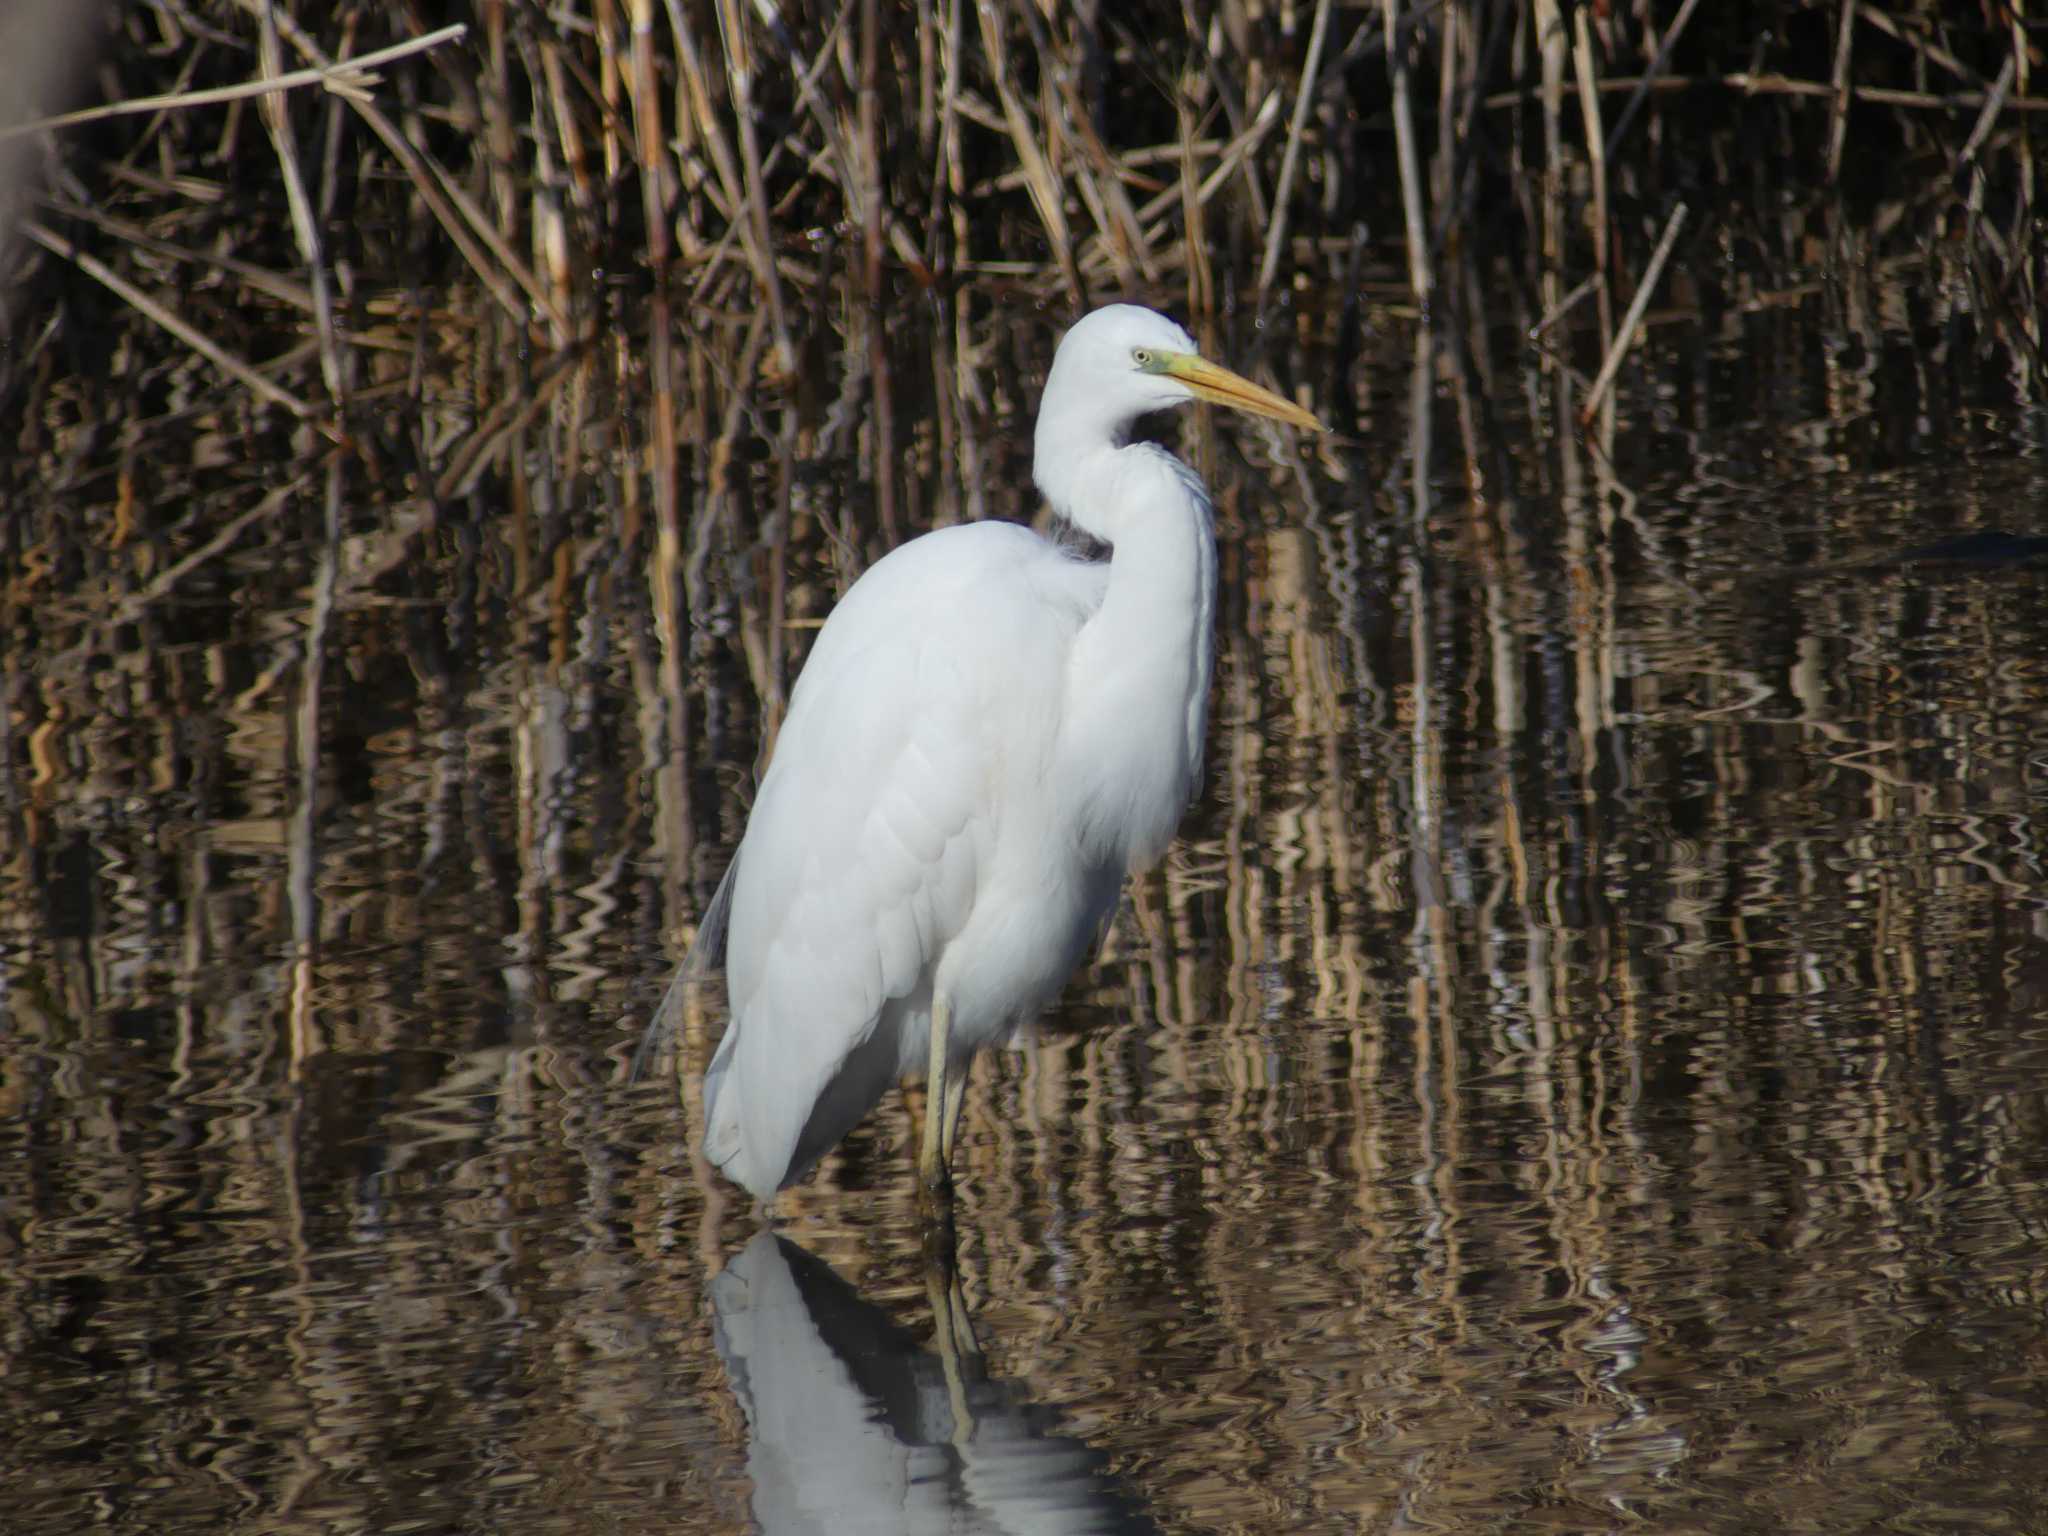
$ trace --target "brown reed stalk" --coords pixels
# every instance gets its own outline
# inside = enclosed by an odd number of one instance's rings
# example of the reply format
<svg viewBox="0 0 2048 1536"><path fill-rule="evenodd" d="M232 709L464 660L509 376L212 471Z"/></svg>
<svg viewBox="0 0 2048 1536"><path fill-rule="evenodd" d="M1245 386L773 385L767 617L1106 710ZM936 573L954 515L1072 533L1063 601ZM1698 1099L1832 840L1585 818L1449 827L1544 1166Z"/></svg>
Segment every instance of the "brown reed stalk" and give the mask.
<svg viewBox="0 0 2048 1536"><path fill-rule="evenodd" d="M773 258L774 242L768 221L769 209L762 168L754 103L755 52L737 0L719 0L715 8L726 65L726 76L739 144L744 196L737 215L752 233L746 245L758 292L766 307L775 346L777 373L786 378L796 371L796 349L792 341L779 273Z"/></svg>
<svg viewBox="0 0 2048 1536"><path fill-rule="evenodd" d="M1603 363L1588 392L1579 414L1581 425L1589 423L1606 398L1613 379L1633 343L1640 321L1689 212L1687 205L1680 203L1672 212L1617 332L1607 349Z"/></svg>
<svg viewBox="0 0 2048 1536"><path fill-rule="evenodd" d="M1838 182L1851 98L1849 79L1857 5L1857 0L1842 0L1834 56L1828 128L1827 175L1830 184Z"/></svg>
<svg viewBox="0 0 2048 1536"><path fill-rule="evenodd" d="M1573 62L1579 86L1578 96L1592 190L1591 232L1595 270L1604 277L1611 274L1610 254L1613 235L1610 229L1605 139L1602 128L1589 8L1583 5L1574 8ZM1611 282L1602 282L1595 291L1601 346L1610 348L1614 341Z"/></svg>
<svg viewBox="0 0 2048 1536"><path fill-rule="evenodd" d="M335 430L341 430L339 416L345 403L346 381L337 337L322 240L305 187L299 163L297 142L284 94L274 90L259 97L261 113L278 158L289 211L301 258L306 264L323 377L336 413ZM259 30L259 61L263 76L274 81L281 72L281 59L273 4L264 0Z"/></svg>
<svg viewBox="0 0 2048 1536"><path fill-rule="evenodd" d="M378 67L444 46L465 36L469 27L456 22L401 43L332 64L301 69L232 86L170 92L132 98L20 123L0 124L0 142L27 135L46 133L125 116L152 114L234 102L316 85L338 95L367 99L382 78L374 72Z"/></svg>
<svg viewBox="0 0 2048 1536"><path fill-rule="evenodd" d="M976 5L986 64L1002 110L1004 125L1027 178L1027 191L1040 219L1071 302L1078 307L1087 304L1087 292L1075 254L1058 181L1051 171L1049 151L1040 143L1013 82L1003 18L994 4Z"/></svg>
<svg viewBox="0 0 2048 1536"><path fill-rule="evenodd" d="M444 166L413 143L369 99L347 95L351 107L399 161L422 198L469 265L507 313L523 323L528 311L515 288L557 328L566 330L567 320L554 312L553 299L528 266L509 247L498 230ZM288 14L274 15L279 33L317 67L332 70L336 64ZM264 0L235 0L244 9L259 12Z"/></svg>
<svg viewBox="0 0 2048 1536"><path fill-rule="evenodd" d="M1317 0L1273 199L1274 211L1267 227L1264 250L1256 281L1257 290L1262 296L1271 290L1287 231L1293 186L1299 163L1302 138L1320 83L1321 54L1327 37L1331 7L1330 0ZM1390 10L1388 31L1391 38L1392 28ZM1387 0L1391 8L1398 0Z"/></svg>
<svg viewBox="0 0 2048 1536"><path fill-rule="evenodd" d="M1072 46L1063 51L1053 38L1037 8L1027 0L1012 0L1012 7L1029 33L1040 61L1040 79L1050 82L1044 115L1057 131L1057 140L1081 151L1071 167L1072 180L1099 233L1096 249L1108 255L1118 283L1127 291L1156 280L1157 274L1139 220L1126 192L1119 166L1095 130L1080 91L1082 65Z"/></svg>
<svg viewBox="0 0 2048 1536"><path fill-rule="evenodd" d="M1624 136L1654 87L1664 74L1664 68L1697 8L1699 0L1684 0L1671 24L1665 31L1647 68L1633 83L1628 102L1608 133L1605 148L1606 158L1613 159ZM1610 88L1620 82L1601 81L1601 89Z"/></svg>
<svg viewBox="0 0 2048 1536"><path fill-rule="evenodd" d="M23 220L21 230L32 241L67 261L117 295L138 312L237 380L254 394L302 419L312 419L319 413L306 401L279 385L179 317L169 306L149 296L94 256L52 231L38 220L31 218Z"/></svg>
<svg viewBox="0 0 2048 1536"><path fill-rule="evenodd" d="M1401 191L1411 293L1419 303L1426 304L1433 287L1434 275L1428 247L1409 70L1400 22L1400 0L1383 0L1385 52L1392 85L1397 164Z"/></svg>
<svg viewBox="0 0 2048 1536"><path fill-rule="evenodd" d="M1194 124L1192 108L1185 90L1176 99L1182 151L1179 160L1177 181L1181 201L1187 301L1191 315L1208 316L1215 313L1215 283L1204 232L1203 206L1195 179Z"/></svg>
<svg viewBox="0 0 2048 1536"><path fill-rule="evenodd" d="M860 77L858 100L860 202L856 212L861 227L868 369L874 418L868 440L878 523L885 545L892 546L900 539L897 524L896 433L893 387L887 340L888 294L883 275L884 225L885 220L880 122L880 33L878 0L861 0Z"/></svg>

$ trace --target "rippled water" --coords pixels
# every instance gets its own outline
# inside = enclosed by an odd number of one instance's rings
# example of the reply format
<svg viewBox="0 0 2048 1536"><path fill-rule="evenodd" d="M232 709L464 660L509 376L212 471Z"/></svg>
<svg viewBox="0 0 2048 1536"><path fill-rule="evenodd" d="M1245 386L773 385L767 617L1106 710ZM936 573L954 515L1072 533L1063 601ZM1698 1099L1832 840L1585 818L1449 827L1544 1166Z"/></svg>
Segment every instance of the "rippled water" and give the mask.
<svg viewBox="0 0 2048 1536"><path fill-rule="evenodd" d="M1349 440L1307 449L1234 425L1185 440L1209 459L1227 539L1209 783L1165 871L1145 882L1034 1048L982 1064L963 1127L959 1294L925 1274L907 1171L911 1121L893 1097L799 1193L774 1238L691 1155L694 1080L626 1083L623 1062L738 828L759 728L742 591L699 639L685 847L647 730L640 637L606 607L634 582L570 540L567 620L440 590L360 603L338 621L310 819L278 666L314 546L284 532L129 629L81 630L54 594L41 646L14 646L0 976L0 1507L12 1532L262 1530L2039 1530L2048 1516L2048 562L2027 542L1942 544L1964 533L2048 537L2039 412L1978 373L1931 399L1913 353L1873 361L1848 409L1819 334L1788 328L1662 352L1603 461L1502 384L1490 430L1507 478L1469 497L1451 390L1381 374ZM800 522L789 548L791 640L831 598L836 546ZM693 1016L682 1054L694 1074L723 1023L715 992ZM1318 358L1283 352L1273 369L1314 383ZM991 429L1010 474L1022 421Z"/></svg>

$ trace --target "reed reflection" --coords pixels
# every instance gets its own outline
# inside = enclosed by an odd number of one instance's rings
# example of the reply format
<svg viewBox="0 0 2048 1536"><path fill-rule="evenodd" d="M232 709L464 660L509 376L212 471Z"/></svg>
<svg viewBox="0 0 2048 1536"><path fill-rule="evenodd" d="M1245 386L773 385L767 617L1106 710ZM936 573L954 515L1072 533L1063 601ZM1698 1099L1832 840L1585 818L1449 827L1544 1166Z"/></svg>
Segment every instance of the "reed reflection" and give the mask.
<svg viewBox="0 0 2048 1536"><path fill-rule="evenodd" d="M727 1265L710 1287L718 1351L746 1417L754 1518L769 1533L947 1532L1140 1533L1158 1529L1136 1499L1109 1471L1105 1453L1062 1431L1058 1411L1032 1401L1020 1383L990 1379L958 1288L933 1274L934 1337L927 1346L887 1310L864 1298L825 1262L784 1237L764 1231Z"/></svg>

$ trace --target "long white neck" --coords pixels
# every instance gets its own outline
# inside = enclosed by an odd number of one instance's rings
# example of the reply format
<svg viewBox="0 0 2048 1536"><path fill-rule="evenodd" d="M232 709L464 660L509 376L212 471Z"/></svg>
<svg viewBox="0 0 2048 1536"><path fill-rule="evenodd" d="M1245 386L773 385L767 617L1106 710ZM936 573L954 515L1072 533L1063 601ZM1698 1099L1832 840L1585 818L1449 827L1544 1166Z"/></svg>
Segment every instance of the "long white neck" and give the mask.
<svg viewBox="0 0 2048 1536"><path fill-rule="evenodd" d="M1154 444L1115 446L1097 429L1094 447L1048 461L1042 423L1036 477L1055 507L1077 525L1114 546L1103 605L1079 632L1069 660L1069 703L1055 769L1081 813L1081 833L1088 856L1106 865L1137 871L1157 862L1172 836L1199 777L1213 649L1216 559L1209 498L1197 475Z"/></svg>

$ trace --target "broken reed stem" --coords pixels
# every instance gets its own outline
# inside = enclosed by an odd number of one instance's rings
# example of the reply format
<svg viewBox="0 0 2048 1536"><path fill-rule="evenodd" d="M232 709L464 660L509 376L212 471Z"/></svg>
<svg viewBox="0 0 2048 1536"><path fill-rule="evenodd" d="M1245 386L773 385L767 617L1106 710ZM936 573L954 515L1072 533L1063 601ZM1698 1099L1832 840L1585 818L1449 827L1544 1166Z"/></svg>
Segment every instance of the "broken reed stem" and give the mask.
<svg viewBox="0 0 2048 1536"><path fill-rule="evenodd" d="M1274 197L1274 209L1256 284L1257 291L1262 295L1270 291L1287 231L1291 191L1297 170L1303 132L1317 92L1321 56L1326 39L1331 8L1330 0L1318 0L1312 23Z"/></svg>
<svg viewBox="0 0 2048 1536"><path fill-rule="evenodd" d="M300 419L312 419L319 414L311 405L269 379L226 350L98 260L34 219L25 219L20 226L24 233L44 249L66 260L117 295L137 311L270 403L280 406Z"/></svg>
<svg viewBox="0 0 2048 1536"><path fill-rule="evenodd" d="M2015 76L2021 51L2015 50L2014 54L2008 56L1986 97L1971 134L1957 157L1957 169L1969 165L1975 157L2007 101Z"/></svg>
<svg viewBox="0 0 2048 1536"><path fill-rule="evenodd" d="M1597 412L1621 364L1631 347L1637 328L1689 212L1687 205L1681 203L1673 210L1600 369L1579 412L1580 425L1588 425Z"/></svg>
<svg viewBox="0 0 2048 1536"><path fill-rule="evenodd" d="M467 33L467 24L455 23L414 39L352 58L230 86L134 98L0 128L0 143L18 137L127 115L146 114L232 102L318 84L344 96L364 96L379 82L372 69L458 40Z"/></svg>
<svg viewBox="0 0 2048 1536"><path fill-rule="evenodd" d="M1605 147L1606 158L1613 159L1619 145L1648 96L1651 88L1662 76L1666 65L1700 0L1683 0L1681 7L1667 30L1647 70L1635 83L1628 101L1607 137ZM1609 88L1608 82L1601 82L1602 88Z"/></svg>
<svg viewBox="0 0 2048 1536"><path fill-rule="evenodd" d="M1923 34L1904 29L1879 6L1871 4L1866 0L1845 0L1845 8L1859 11L1859 18L1944 71L1961 80L1980 85L1983 77Z"/></svg>
<svg viewBox="0 0 2048 1536"><path fill-rule="evenodd" d="M126 597L116 615L117 622L132 622L194 570L214 558L237 541L249 527L273 515L306 487L311 476L308 471L269 491L254 507L235 516L202 545L160 572L142 590Z"/></svg>
<svg viewBox="0 0 2048 1536"><path fill-rule="evenodd" d="M1605 273L1595 272L1580 282L1561 300L1541 317L1527 332L1527 340L1536 340L1606 281Z"/></svg>
<svg viewBox="0 0 2048 1536"><path fill-rule="evenodd" d="M2018 54L2008 56L1969 137L1956 162L1958 169L1968 168L1970 176L1966 204L1971 232L1987 242L1996 253L2001 266L2010 268L2011 260L2004 238L1993 224L1982 218L1986 180L1984 169L1977 159L1977 153L1994 124L2015 76Z"/></svg>

